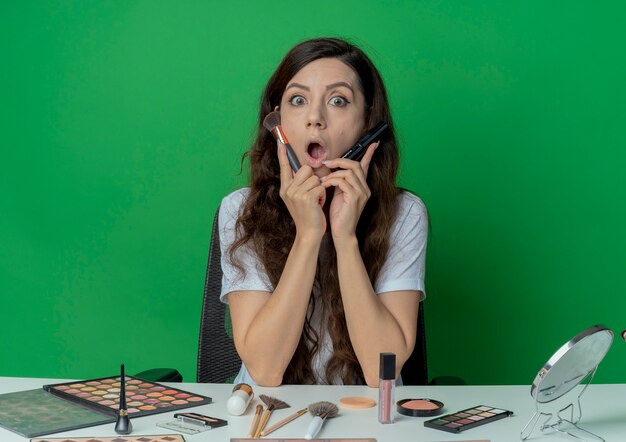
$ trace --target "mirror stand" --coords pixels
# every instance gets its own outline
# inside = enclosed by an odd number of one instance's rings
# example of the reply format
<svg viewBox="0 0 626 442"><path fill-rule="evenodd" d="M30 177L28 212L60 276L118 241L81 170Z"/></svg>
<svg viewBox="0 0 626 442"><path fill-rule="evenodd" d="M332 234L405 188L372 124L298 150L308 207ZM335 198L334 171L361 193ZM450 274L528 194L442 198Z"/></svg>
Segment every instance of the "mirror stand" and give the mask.
<svg viewBox="0 0 626 442"><path fill-rule="evenodd" d="M539 401L535 400L536 411L520 433L520 438L524 440L528 439L533 432L539 420L542 416L546 417L540 428L540 432L556 431L567 435L577 440L585 442L592 440L606 442L603 438L580 427L578 423L582 417L582 409L580 401L583 394L592 380L598 368L597 365L588 378L588 380L577 397L577 403L578 415L574 419L574 410L576 407L574 402L560 409L557 413L540 411L539 406ZM569 408L570 414L569 419L562 416ZM582 433L582 436L575 434L575 431ZM585 437L592 438L587 440Z"/></svg>

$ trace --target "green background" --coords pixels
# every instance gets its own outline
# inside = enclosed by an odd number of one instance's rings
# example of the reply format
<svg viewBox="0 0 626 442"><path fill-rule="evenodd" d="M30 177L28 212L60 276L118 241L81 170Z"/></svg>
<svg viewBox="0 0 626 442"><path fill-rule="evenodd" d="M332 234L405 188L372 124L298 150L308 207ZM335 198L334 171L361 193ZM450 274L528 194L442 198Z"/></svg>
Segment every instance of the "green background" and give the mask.
<svg viewBox="0 0 626 442"><path fill-rule="evenodd" d="M330 35L350 38L370 54L386 80L401 145L402 165L399 183L421 195L429 209L432 227L427 268L427 327L430 375L458 374L472 384L530 383L551 354L574 334L599 322L618 332L626 326L626 134L625 2L549 2L333 1L299 2L45 1L3 2L0 8L0 147L0 375L81 378L111 375L124 361L130 373L157 366L177 367L189 382L195 380L198 327L212 216L223 195L246 183L238 162L252 140L261 89L287 49L305 38ZM626 382L626 343L616 340L595 378L600 382Z"/></svg>

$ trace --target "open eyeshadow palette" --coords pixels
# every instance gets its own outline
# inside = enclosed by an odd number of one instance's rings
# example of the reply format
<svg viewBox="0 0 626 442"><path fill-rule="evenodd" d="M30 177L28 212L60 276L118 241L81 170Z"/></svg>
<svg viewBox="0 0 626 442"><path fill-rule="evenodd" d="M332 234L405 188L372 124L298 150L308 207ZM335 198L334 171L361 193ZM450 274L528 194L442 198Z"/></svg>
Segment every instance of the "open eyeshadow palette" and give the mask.
<svg viewBox="0 0 626 442"><path fill-rule="evenodd" d="M126 375L125 379L127 408L130 417L137 417L165 412L212 403L212 398L170 387L164 386L154 382L146 381ZM44 390L62 398L109 415L115 415L119 407L120 385L120 376L109 377L78 382L71 382L43 386Z"/></svg>
<svg viewBox="0 0 626 442"><path fill-rule="evenodd" d="M456 413L450 414L433 419L424 422L423 426L453 433L457 433L513 415L513 412L488 406L480 405L460 411Z"/></svg>
<svg viewBox="0 0 626 442"><path fill-rule="evenodd" d="M125 436L103 437L88 437L70 438L64 437L56 438L51 438L31 439L31 442L186 442L182 435L171 434L169 435L139 436Z"/></svg>

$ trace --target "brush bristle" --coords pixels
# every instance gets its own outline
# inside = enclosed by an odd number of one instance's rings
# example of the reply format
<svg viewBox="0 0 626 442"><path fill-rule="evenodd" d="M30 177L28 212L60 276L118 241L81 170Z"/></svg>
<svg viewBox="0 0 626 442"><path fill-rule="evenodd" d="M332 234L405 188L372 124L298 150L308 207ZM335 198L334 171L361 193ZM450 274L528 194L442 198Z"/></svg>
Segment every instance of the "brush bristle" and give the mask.
<svg viewBox="0 0 626 442"><path fill-rule="evenodd" d="M265 128L269 131L273 131L275 127L279 126L281 123L281 119L280 112L276 111L273 111L268 114L264 119L263 124Z"/></svg>
<svg viewBox="0 0 626 442"><path fill-rule="evenodd" d="M309 405L308 408L309 412L314 416L320 416L326 414L326 418L331 418L336 417L338 413L338 409L337 405L327 401L321 401Z"/></svg>
<svg viewBox="0 0 626 442"><path fill-rule="evenodd" d="M274 410L275 409L281 409L288 408L291 406L290 405L283 401L279 399L262 394L258 396L261 399L268 409Z"/></svg>

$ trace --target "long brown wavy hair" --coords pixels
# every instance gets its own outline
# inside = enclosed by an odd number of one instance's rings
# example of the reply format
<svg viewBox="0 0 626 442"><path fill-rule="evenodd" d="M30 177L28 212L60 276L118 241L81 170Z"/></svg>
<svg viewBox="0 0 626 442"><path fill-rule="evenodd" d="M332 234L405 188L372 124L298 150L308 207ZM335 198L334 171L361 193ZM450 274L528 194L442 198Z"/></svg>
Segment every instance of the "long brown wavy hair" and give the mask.
<svg viewBox="0 0 626 442"><path fill-rule="evenodd" d="M390 230L396 214L398 190L395 183L399 159L398 150L385 87L377 69L363 51L346 41L334 38L319 38L302 42L289 51L267 83L261 99L256 139L250 149L244 156L250 159L250 191L236 225L238 239L232 245L229 253L231 260L243 271L235 256L235 250L249 243L264 267L274 288L278 283L296 233L294 222L279 194L280 186L279 166L275 140L262 124L264 117L279 105L288 82L308 63L323 58L336 58L352 68L357 75L366 103L365 129L368 130L380 121L386 121L390 127L370 163L367 179L371 194L358 223L356 232L362 257L370 279L373 285L387 257ZM315 285L320 288L321 306L316 307L315 297L311 296L309 309L298 346L283 376L283 384L301 384L315 382L311 365L312 356L319 350L320 336L311 325L312 311L320 307L324 325L327 320L328 332L334 349L325 369L326 382L330 383L339 378L345 384L364 384L364 376L349 338L338 279L336 255L331 239L330 258L318 262Z"/></svg>

